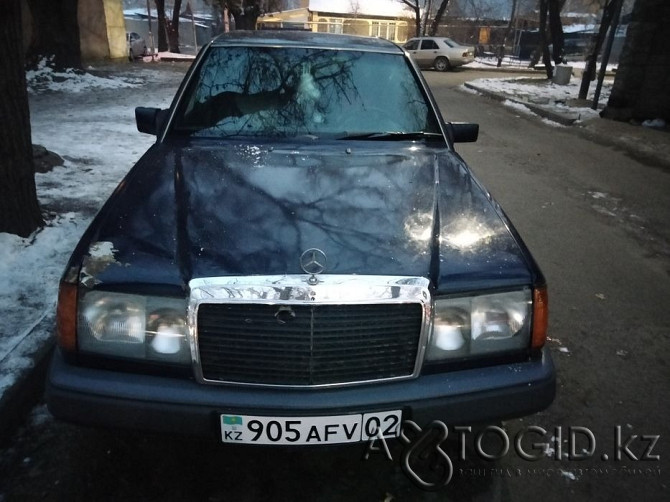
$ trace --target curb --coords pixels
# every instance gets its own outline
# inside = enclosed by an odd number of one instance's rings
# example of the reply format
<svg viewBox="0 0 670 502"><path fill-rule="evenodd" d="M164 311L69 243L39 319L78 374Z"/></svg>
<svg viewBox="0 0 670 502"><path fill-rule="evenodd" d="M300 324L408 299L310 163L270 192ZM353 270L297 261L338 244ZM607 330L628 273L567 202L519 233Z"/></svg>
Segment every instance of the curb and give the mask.
<svg viewBox="0 0 670 502"><path fill-rule="evenodd" d="M176 57L164 56L166 57L162 57L157 61L160 62L178 62L191 63L195 60L195 56L189 57Z"/></svg>
<svg viewBox="0 0 670 502"><path fill-rule="evenodd" d="M4 445L25 421L26 417L30 411L40 399L44 390L46 375L55 345L55 339L50 335L46 340L37 347L34 351L22 357L31 358L32 364L19 372L15 381L0 395L0 446ZM43 318L35 327L33 331L53 332L55 320L55 312Z"/></svg>
<svg viewBox="0 0 670 502"><path fill-rule="evenodd" d="M487 97L500 102L510 101L524 106L536 114L542 117L558 123L565 126L572 126L579 118L578 114L562 114L535 104L512 98L496 92L481 88L468 82L463 85L469 89L473 90Z"/></svg>
<svg viewBox="0 0 670 502"><path fill-rule="evenodd" d="M594 121L607 119L596 118L576 125L574 129L576 133L593 142L620 150L639 162L646 165L662 169L670 172L670 133L653 131L644 131L645 134L654 134L654 133L667 135L667 143L668 147L663 148L656 144L649 142L648 138L639 138L615 136L606 134L596 130ZM644 130L643 126L637 125L627 125L632 128L637 127Z"/></svg>
<svg viewBox="0 0 670 502"><path fill-rule="evenodd" d="M475 67L471 67L467 65L456 68L459 70L461 69L470 71L493 72L516 74L535 74L544 73L532 68L520 66L521 67L511 67L507 66L499 67L493 65L490 67L485 67L479 66Z"/></svg>

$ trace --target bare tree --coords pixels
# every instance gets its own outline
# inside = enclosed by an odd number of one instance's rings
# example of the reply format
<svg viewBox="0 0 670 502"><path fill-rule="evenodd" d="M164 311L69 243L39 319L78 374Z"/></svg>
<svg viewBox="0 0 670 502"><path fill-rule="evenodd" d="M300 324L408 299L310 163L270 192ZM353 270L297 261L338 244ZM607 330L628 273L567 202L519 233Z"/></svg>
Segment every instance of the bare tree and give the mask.
<svg viewBox="0 0 670 502"><path fill-rule="evenodd" d="M598 56L600 55L606 35L612 23L617 5L620 0L606 0L602 12L600 27L597 33L591 43L591 51L588 56L585 69L583 74L579 92L579 99L586 99L588 94L590 83L595 77Z"/></svg>
<svg viewBox="0 0 670 502"><path fill-rule="evenodd" d="M174 0L172 15L172 18L166 21L168 44L170 52L180 53L179 42L179 24L182 0Z"/></svg>
<svg viewBox="0 0 670 502"><path fill-rule="evenodd" d="M449 0L441 0L441 2L434 17L429 31L429 35L434 36L436 35L441 21L444 15L449 4Z"/></svg>
<svg viewBox="0 0 670 502"><path fill-rule="evenodd" d="M421 0L400 0L412 9L414 13L416 27L415 30L415 36L421 36L421 5L425 5L425 0L422 3Z"/></svg>
<svg viewBox="0 0 670 502"><path fill-rule="evenodd" d="M539 7L539 30L540 46L537 48L536 53L531 63L533 66L539 59L540 55L541 55L547 76L550 80L553 76L553 67L551 63L551 57L549 51L549 47L547 29L547 22L549 6L549 0L540 0Z"/></svg>
<svg viewBox="0 0 670 502"><path fill-rule="evenodd" d="M157 22L158 26L157 31L157 39L158 51L163 52L169 49L167 38L166 14L165 7L165 0L153 0L156 6L157 12Z"/></svg>
<svg viewBox="0 0 670 502"><path fill-rule="evenodd" d="M557 64L563 63L564 51L564 38L560 14L565 3L565 0L549 0L548 4L549 22L549 26L552 44L552 55L553 61Z"/></svg>
<svg viewBox="0 0 670 502"><path fill-rule="evenodd" d="M266 12L270 12L274 10L278 10L282 4L282 0L207 0L219 6L222 13L226 8L233 17L236 30L255 30L257 19Z"/></svg>
<svg viewBox="0 0 670 502"><path fill-rule="evenodd" d="M421 36L425 36L428 24L428 21L430 17L433 3L432 0L425 0L425 4L423 16L421 20Z"/></svg>
<svg viewBox="0 0 670 502"><path fill-rule="evenodd" d="M553 60L557 65L563 61L563 33L560 18L560 14L565 0L540 0L539 5L539 34L540 42L538 47L535 52L531 61L531 66L535 66L541 57L546 71L547 76L550 80L553 76L552 53L553 55ZM553 48L551 54L549 49L550 41Z"/></svg>
<svg viewBox="0 0 670 502"><path fill-rule="evenodd" d="M498 58L497 67L501 67L505 49L506 43L513 26L516 15L518 3L518 0L512 0L512 7L509 22L506 29L503 40L501 48L499 51Z"/></svg>
<svg viewBox="0 0 670 502"><path fill-rule="evenodd" d="M4 48L5 53L0 60L0 116L4 118L0 122L0 231L27 237L43 224L36 193L32 152L29 110L23 58L21 9L20 0L4 0L0 5L0 47ZM68 60L64 58L58 61Z"/></svg>

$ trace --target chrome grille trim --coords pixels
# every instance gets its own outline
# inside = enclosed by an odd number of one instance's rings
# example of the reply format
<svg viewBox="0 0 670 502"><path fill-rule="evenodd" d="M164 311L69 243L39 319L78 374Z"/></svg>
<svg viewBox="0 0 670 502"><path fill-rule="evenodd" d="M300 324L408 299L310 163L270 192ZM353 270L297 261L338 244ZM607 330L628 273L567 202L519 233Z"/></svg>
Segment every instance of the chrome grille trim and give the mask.
<svg viewBox="0 0 670 502"><path fill-rule="evenodd" d="M429 333L431 314L431 296L428 288L429 281L422 277L330 275L321 273L318 284L308 284L309 275L257 276L201 278L190 281L190 298L188 311L189 327L189 339L191 348L193 369L197 381L204 384L291 388L314 388L350 386L373 382L403 380L417 377L420 371ZM303 306L347 305L418 304L422 311L422 319L413 371L409 374L387 378L308 385L296 385L259 383L206 379L203 372L198 335L198 314L201 304L245 304L268 305L280 307Z"/></svg>

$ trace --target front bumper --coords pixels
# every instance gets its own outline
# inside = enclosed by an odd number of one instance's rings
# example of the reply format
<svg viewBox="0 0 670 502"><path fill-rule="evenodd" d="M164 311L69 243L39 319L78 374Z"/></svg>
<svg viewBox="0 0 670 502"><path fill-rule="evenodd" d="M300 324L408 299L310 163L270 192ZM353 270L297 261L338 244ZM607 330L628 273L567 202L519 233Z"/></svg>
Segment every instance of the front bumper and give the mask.
<svg viewBox="0 0 670 502"><path fill-rule="evenodd" d="M49 410L56 418L88 425L128 428L160 432L200 435L219 439L219 417L220 413L277 416L300 416L333 415L402 409L404 420L411 419L421 426L437 419L448 425L467 425L491 422L532 414L549 406L555 396L555 371L549 352L545 347L541 358L532 361L425 376L410 380L334 389L270 389L264 388L202 385L190 380L124 373L74 366L66 363L59 351L55 351L48 377L46 395Z"/></svg>

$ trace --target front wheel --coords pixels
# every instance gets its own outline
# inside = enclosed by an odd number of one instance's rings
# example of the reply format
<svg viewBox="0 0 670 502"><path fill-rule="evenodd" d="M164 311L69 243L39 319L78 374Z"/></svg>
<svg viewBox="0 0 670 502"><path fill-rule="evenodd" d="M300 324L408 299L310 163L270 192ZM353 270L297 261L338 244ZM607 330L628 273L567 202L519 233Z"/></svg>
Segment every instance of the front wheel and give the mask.
<svg viewBox="0 0 670 502"><path fill-rule="evenodd" d="M435 59L434 64L435 69L442 72L447 71L451 68L451 66L447 58L445 57L439 57Z"/></svg>
<svg viewBox="0 0 670 502"><path fill-rule="evenodd" d="M130 62L134 61L134 54L132 49L129 49L128 58Z"/></svg>

